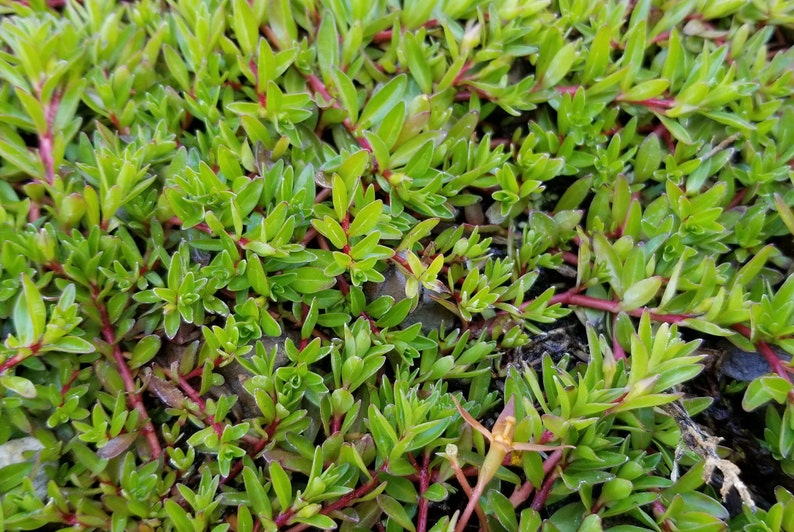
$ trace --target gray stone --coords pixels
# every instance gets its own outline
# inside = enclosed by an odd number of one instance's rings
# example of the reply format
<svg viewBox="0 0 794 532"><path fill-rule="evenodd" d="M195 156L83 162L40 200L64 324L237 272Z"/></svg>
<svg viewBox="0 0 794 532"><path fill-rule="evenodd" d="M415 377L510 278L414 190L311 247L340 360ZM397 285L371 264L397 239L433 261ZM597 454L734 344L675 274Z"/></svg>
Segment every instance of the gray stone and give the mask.
<svg viewBox="0 0 794 532"><path fill-rule="evenodd" d="M458 317L443 306L434 300L432 296L441 296L439 294L427 289L420 285L419 290L419 301L416 307L401 324L402 329L421 322L423 334L438 329L444 324L448 330L457 326L459 321ZM391 266L383 273L385 280L381 283L366 283L365 288L365 293L370 301L385 295L391 297L397 302L406 298L405 289L406 277L398 268Z"/></svg>
<svg viewBox="0 0 794 532"><path fill-rule="evenodd" d="M759 352L746 352L731 344L726 349L721 361L720 367L722 374L740 381L749 382L763 375L770 373L772 370L766 359ZM772 346L772 348L780 359L788 363L791 359L791 355L776 346Z"/></svg>
<svg viewBox="0 0 794 532"><path fill-rule="evenodd" d="M47 491L47 485L48 479L42 464L38 462L39 453L44 447L39 440L33 437L25 437L8 441L0 446L0 468L25 462L33 463L33 476L32 480L35 491L39 498L45 498Z"/></svg>
<svg viewBox="0 0 794 532"><path fill-rule="evenodd" d="M241 419L245 417L254 417L260 413L254 397L245 387L246 381L253 375L237 361L233 361L229 364L221 367L216 371L224 376L224 384L220 386L213 386L209 393L217 397L221 395L234 395L239 397L233 413ZM274 367L279 368L289 363L284 346L287 339L287 333L277 337L264 337L260 339L263 344L268 355L276 348ZM296 343L300 340L295 333L288 333L290 338ZM249 358L256 352L253 348L245 358Z"/></svg>

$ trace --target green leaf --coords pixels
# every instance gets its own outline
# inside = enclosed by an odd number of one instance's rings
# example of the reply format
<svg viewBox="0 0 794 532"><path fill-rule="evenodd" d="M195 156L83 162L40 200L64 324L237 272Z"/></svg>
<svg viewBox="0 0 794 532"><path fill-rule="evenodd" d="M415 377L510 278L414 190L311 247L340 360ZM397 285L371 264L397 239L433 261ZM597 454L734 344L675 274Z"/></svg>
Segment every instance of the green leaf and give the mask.
<svg viewBox="0 0 794 532"><path fill-rule="evenodd" d="M33 152L21 147L12 140L14 139L0 138L0 156L7 161L26 174L30 176L40 177L44 175L44 169L40 160Z"/></svg>
<svg viewBox="0 0 794 532"><path fill-rule="evenodd" d="M635 309L645 305L658 293L662 283L662 279L658 276L654 276L646 279L641 280L626 289L620 303L620 310L627 311Z"/></svg>
<svg viewBox="0 0 794 532"><path fill-rule="evenodd" d="M276 76L275 57L267 39L260 39L259 42L257 54L257 89L261 92L275 80ZM252 114L256 116L258 112L258 106L254 103L254 110Z"/></svg>
<svg viewBox="0 0 794 532"><path fill-rule="evenodd" d="M602 524L601 517L597 514L588 514L582 522L577 531L578 532L600 532L604 530ZM615 529L620 527L612 527Z"/></svg>
<svg viewBox="0 0 794 532"><path fill-rule="evenodd" d="M715 336L722 336L727 337L737 334L734 330L721 327L709 321L695 318L689 318L680 322L680 326L685 326L704 333Z"/></svg>
<svg viewBox="0 0 794 532"><path fill-rule="evenodd" d="M761 273L762 269L770 258L776 256L779 252L774 245L770 244L756 252L752 259L746 262L736 274L731 285L742 287L746 286Z"/></svg>
<svg viewBox="0 0 794 532"><path fill-rule="evenodd" d="M46 325L46 308L40 293L34 282L26 275L26 274L22 274L22 291L16 301L13 314L14 324L20 344L24 346L31 346L39 340L44 332Z"/></svg>
<svg viewBox="0 0 794 532"><path fill-rule="evenodd" d="M33 462L26 461L12 464L0 468L0 492L5 494L9 492L14 488L21 484L25 478L29 475L33 468L34 464ZM2 519L2 513L0 513L0 519Z"/></svg>
<svg viewBox="0 0 794 532"><path fill-rule="evenodd" d="M165 510L171 522L175 527L178 532L194 532L194 528L186 510L181 507L174 499L168 498L165 502Z"/></svg>
<svg viewBox="0 0 794 532"><path fill-rule="evenodd" d="M243 477L245 485L245 492L251 507L259 518L271 518L272 511L269 499L261 481L250 467L245 466L243 470Z"/></svg>
<svg viewBox="0 0 794 532"><path fill-rule="evenodd" d="M406 61L408 66L408 70L418 85L421 91L426 94L431 94L433 89L432 84L433 82L431 70L423 51L424 47L424 43L418 41L415 34L410 32L403 35L403 43L405 47Z"/></svg>
<svg viewBox="0 0 794 532"><path fill-rule="evenodd" d="M270 27L277 39L280 48L285 49L293 45L298 39L297 27L289 0L267 0L267 6L268 20Z"/></svg>
<svg viewBox="0 0 794 532"><path fill-rule="evenodd" d="M254 528L253 517L249 508L249 507L243 504L238 505L237 518L237 532L253 532Z"/></svg>
<svg viewBox="0 0 794 532"><path fill-rule="evenodd" d="M155 335L146 335L138 342L133 350L130 362L130 368L136 368L142 366L148 362L159 352L161 344L161 340L159 336Z"/></svg>
<svg viewBox="0 0 794 532"><path fill-rule="evenodd" d="M342 108L347 111L351 123L355 125L357 123L359 111L357 93L354 85L351 79L341 69L337 68L331 71L332 78L336 87L339 99L340 99Z"/></svg>
<svg viewBox="0 0 794 532"><path fill-rule="evenodd" d="M399 477L385 474L383 480L387 482L386 493L390 496L403 503L414 504L418 501L418 492L415 485L409 480L403 477Z"/></svg>
<svg viewBox="0 0 794 532"><path fill-rule="evenodd" d="M361 114L359 121L359 126L366 129L370 128L375 124L381 122L390 110L395 107L402 98L407 85L407 77L404 73L392 78L388 83L376 90L365 106Z"/></svg>
<svg viewBox="0 0 794 532"><path fill-rule="evenodd" d="M398 101L382 118L377 120L378 124L376 130L378 138L381 139L386 148L393 148L405 124L406 105L404 101Z"/></svg>
<svg viewBox="0 0 794 532"><path fill-rule="evenodd" d="M559 83L568 73L572 67L577 57L577 43L571 42L565 45L555 54L541 80L541 86L544 88L552 87Z"/></svg>
<svg viewBox="0 0 794 532"><path fill-rule="evenodd" d="M751 411L773 400L781 404L785 402L793 387L791 382L777 375L765 375L754 380L748 385L742 402L742 406L745 411Z"/></svg>
<svg viewBox="0 0 794 532"><path fill-rule="evenodd" d="M291 286L296 291L303 294L313 294L332 287L336 282L335 278L326 276L321 268L307 266L291 270L296 274L295 279Z"/></svg>
<svg viewBox="0 0 794 532"><path fill-rule="evenodd" d="M612 32L608 26L603 25L598 27L595 36L591 42L589 51L586 58L583 74L583 81L587 82L591 82L601 77L605 71L610 62L609 54L611 50Z"/></svg>
<svg viewBox="0 0 794 532"><path fill-rule="evenodd" d="M640 182L648 180L659 167L662 160L662 151L661 142L658 135L652 134L646 137L640 145L639 149L636 156L634 165L635 175L635 181Z"/></svg>
<svg viewBox="0 0 794 532"><path fill-rule="evenodd" d="M347 157L343 163L339 167L337 171L339 175L342 179L348 194L355 189L358 178L362 176L370 161L370 154L365 150L360 150Z"/></svg>
<svg viewBox="0 0 794 532"><path fill-rule="evenodd" d="M730 126L746 134L748 134L756 129L756 126L750 122L741 118L737 115L738 114L720 111L710 111L708 112L704 112L703 115L721 124Z"/></svg>
<svg viewBox="0 0 794 532"><path fill-rule="evenodd" d="M18 376L5 374L0 376L0 385L9 390L23 397L30 399L37 397L37 392L33 383L29 380Z"/></svg>
<svg viewBox="0 0 794 532"><path fill-rule="evenodd" d="M187 68L183 59L173 48L166 44L163 48L163 54L169 71L174 77L182 90L189 93L191 87L189 75ZM239 0L244 2L246 0Z"/></svg>
<svg viewBox="0 0 794 532"><path fill-rule="evenodd" d="M268 311L265 310L260 313L260 325L262 329L265 336L274 337L279 337L282 333L281 326L275 319Z"/></svg>
<svg viewBox="0 0 794 532"><path fill-rule="evenodd" d="M59 351L71 353L90 353L95 351L96 349L94 345L88 341L82 338L74 336L64 336L56 341L53 347Z"/></svg>
<svg viewBox="0 0 794 532"><path fill-rule="evenodd" d="M681 125L677 120L668 117L659 113L655 113L664 126L670 133L674 137L681 142L688 145L693 144L693 140L686 128Z"/></svg>
<svg viewBox="0 0 794 532"><path fill-rule="evenodd" d="M390 149L378 135L368 130L364 130L363 135L370 145L377 164L381 168L389 168L391 164L391 160Z"/></svg>
<svg viewBox="0 0 794 532"><path fill-rule="evenodd" d="M179 312L175 310L171 311L173 312L165 313L163 319L164 330L166 335L169 339L173 339L176 335L178 331L181 324L181 316Z"/></svg>
<svg viewBox="0 0 794 532"><path fill-rule="evenodd" d="M47 130L47 120L43 106L40 101L24 90L16 89L16 93L27 113L30 117L38 133L41 135L45 134Z"/></svg>
<svg viewBox="0 0 794 532"><path fill-rule="evenodd" d="M746 5L746 0L722 0L719 2L711 2L703 4L703 8L701 14L704 20L707 20L723 18L733 14L744 6Z"/></svg>
<svg viewBox="0 0 794 532"><path fill-rule="evenodd" d="M621 278L622 264L614 248L604 235L600 233L593 234L593 247L597 261L605 266L610 284L615 292L620 296L623 292L623 288L621 284Z"/></svg>
<svg viewBox="0 0 794 532"><path fill-rule="evenodd" d="M317 34L316 48L317 52L317 63L323 75L323 80L327 81L331 78L331 74L339 65L339 39L335 19L332 12L327 9L322 12L322 19Z"/></svg>
<svg viewBox="0 0 794 532"><path fill-rule="evenodd" d="M391 249L385 246L378 245L381 235L379 231L372 231L364 238L351 247L349 254L355 261L361 261L374 258L379 259L384 259L392 257L394 253Z"/></svg>
<svg viewBox="0 0 794 532"><path fill-rule="evenodd" d="M383 209L383 203L380 199L368 204L357 213L354 220L350 225L347 232L348 237L351 238L365 234L372 230L377 225Z"/></svg>
<svg viewBox="0 0 794 532"><path fill-rule="evenodd" d="M370 405L368 412L368 416L369 426L378 451L378 456L387 457L397 443L398 439L396 432L382 413L374 405Z"/></svg>
<svg viewBox="0 0 794 532"><path fill-rule="evenodd" d="M329 530L337 528L337 524L331 517L321 514L315 514L313 515L304 517L300 516L296 517L294 521L309 525L315 529L320 530Z"/></svg>
<svg viewBox="0 0 794 532"><path fill-rule="evenodd" d="M279 462L275 460L270 463L269 469L272 485L275 492L282 511L283 512L289 509L292 503L292 488L289 476L287 474Z"/></svg>
<svg viewBox="0 0 794 532"><path fill-rule="evenodd" d="M630 410L634 410L651 407L658 406L672 402L679 398L679 396L675 394L650 394L632 398L625 400L613 408L613 412L624 412Z"/></svg>
<svg viewBox="0 0 794 532"><path fill-rule="evenodd" d="M335 214L340 222L345 218L350 202L349 192L345 182L339 174L334 174L332 182L332 200Z"/></svg>
<svg viewBox="0 0 794 532"><path fill-rule="evenodd" d="M643 57L646 52L647 46L646 42L647 36L646 21L640 15L642 10L634 8L629 31L626 34L626 42L623 55L621 59L621 66L626 67L626 72L621 82L621 87L624 91L629 87L642 67L643 63Z"/></svg>
<svg viewBox="0 0 794 532"><path fill-rule="evenodd" d="M405 233L402 241L395 251L398 252L405 250L411 250L417 242L431 233L432 229L441 221L437 218L428 218L416 224L406 233Z"/></svg>
<svg viewBox="0 0 794 532"><path fill-rule="evenodd" d="M775 193L774 198L777 211L789 232L794 236L794 211L786 204L784 199L777 193Z"/></svg>
<svg viewBox="0 0 794 532"><path fill-rule="evenodd" d="M542 522L542 518L538 512L538 511L531 508L527 508L523 510L522 509L520 522L518 530L520 532L534 532L541 530Z"/></svg>
<svg viewBox="0 0 794 532"><path fill-rule="evenodd" d="M305 314L303 322L301 326L301 339L309 339L314 328L318 320L318 306L317 299L315 296L309 306L309 310Z"/></svg>
<svg viewBox="0 0 794 532"><path fill-rule="evenodd" d="M385 494L382 494L377 497L378 505L396 524L404 530L415 532L416 529L407 512L404 505L400 503L395 499Z"/></svg>
<svg viewBox="0 0 794 532"><path fill-rule="evenodd" d="M247 0L234 0L233 5L233 21L234 31L243 53L246 57L251 57L255 49L259 34L258 21L250 4Z"/></svg>
<svg viewBox="0 0 794 532"><path fill-rule="evenodd" d="M347 236L339 223L334 219L326 215L322 220L314 219L311 220L312 226L321 234L330 240L331 242L336 248L341 249L347 244Z"/></svg>
<svg viewBox="0 0 794 532"><path fill-rule="evenodd" d="M508 531L513 531L518 529L518 522L515 509L509 499L501 493L495 490L490 490L487 495L488 503L500 524Z"/></svg>
<svg viewBox="0 0 794 532"><path fill-rule="evenodd" d="M634 86L623 94L621 99L630 102L647 100L661 95L669 86L669 81L665 79L656 79L640 83Z"/></svg>

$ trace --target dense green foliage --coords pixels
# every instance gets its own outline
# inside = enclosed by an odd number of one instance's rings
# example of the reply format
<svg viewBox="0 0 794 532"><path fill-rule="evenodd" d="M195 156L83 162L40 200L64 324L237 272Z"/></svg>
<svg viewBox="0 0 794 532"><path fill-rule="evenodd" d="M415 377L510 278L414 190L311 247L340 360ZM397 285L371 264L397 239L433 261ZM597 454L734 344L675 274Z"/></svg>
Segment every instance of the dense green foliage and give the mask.
<svg viewBox="0 0 794 532"><path fill-rule="evenodd" d="M767 428L758 438L785 474L794 473L794 388L785 352L794 354L794 186L794 51L788 48L794 26L794 2L781 0L405 0L82 0L0 2L0 321L0 443L32 436L44 447L39 456L0 467L0 529L202 530L465 530L793 530L794 497L782 487L757 504L716 440L691 419L711 401L683 393L704 367L700 339L724 337L744 351L761 353L770 370L746 383L724 379L725 394L738 394ZM563 326L570 341L556 350L536 347ZM732 490L742 499L731 513L721 501Z"/></svg>

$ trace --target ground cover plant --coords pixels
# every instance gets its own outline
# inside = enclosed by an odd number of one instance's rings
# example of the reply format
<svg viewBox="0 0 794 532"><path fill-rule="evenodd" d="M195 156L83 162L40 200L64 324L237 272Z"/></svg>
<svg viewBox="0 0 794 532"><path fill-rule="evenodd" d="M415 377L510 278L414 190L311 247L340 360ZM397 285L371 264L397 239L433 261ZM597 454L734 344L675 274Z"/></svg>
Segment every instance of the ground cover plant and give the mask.
<svg viewBox="0 0 794 532"><path fill-rule="evenodd" d="M794 206L793 2L781 0L503 0L293 0L4 0L0 2L0 320L0 530L304 530L309 529L447 531L482 530L794 530L794 388L789 355L794 354Z"/></svg>

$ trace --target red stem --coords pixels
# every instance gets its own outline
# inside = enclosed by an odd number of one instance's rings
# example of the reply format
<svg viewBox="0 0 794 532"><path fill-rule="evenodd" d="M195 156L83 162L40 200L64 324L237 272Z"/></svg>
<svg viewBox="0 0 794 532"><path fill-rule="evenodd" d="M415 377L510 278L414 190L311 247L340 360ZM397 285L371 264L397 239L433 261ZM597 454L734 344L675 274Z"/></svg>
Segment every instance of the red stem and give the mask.
<svg viewBox="0 0 794 532"><path fill-rule="evenodd" d="M304 246L308 246L308 245L318 234L318 233L314 227L310 227L307 231L302 240L301 244Z"/></svg>
<svg viewBox="0 0 794 532"><path fill-rule="evenodd" d="M51 185L53 184L55 173L53 151L53 124L59 106L61 95L61 90L57 90L53 95L52 101L45 104L41 100L40 90L38 96L40 101L46 110L46 130L39 133L39 155L45 167L45 174L47 183Z"/></svg>
<svg viewBox="0 0 794 532"><path fill-rule="evenodd" d="M389 29L380 31L374 34L372 38L372 43L377 44L387 42L391 40L393 35L393 29ZM431 28L435 27L439 25L438 19L432 19L423 23L420 27ZM401 28L401 35L405 30Z"/></svg>
<svg viewBox="0 0 794 532"><path fill-rule="evenodd" d="M349 284L343 275L337 275L336 278L342 295L346 297L349 293L350 289L350 285Z"/></svg>
<svg viewBox="0 0 794 532"><path fill-rule="evenodd" d="M378 326L376 325L376 321L370 316L365 312L362 312L361 315L369 324L371 332L374 334L379 334L380 330Z"/></svg>
<svg viewBox="0 0 794 532"><path fill-rule="evenodd" d="M319 513L325 515L348 506L354 501L362 497L370 492L380 484L379 478L379 473L385 471L388 466L388 462L384 462L373 475L371 480L361 486L353 491L343 496L333 503L321 509ZM302 524L298 524L288 529L287 532L299 532L307 529L310 525Z"/></svg>
<svg viewBox="0 0 794 532"><path fill-rule="evenodd" d="M668 40L670 36L670 31L666 31L661 33L655 37L651 40L651 43L656 44Z"/></svg>
<svg viewBox="0 0 794 532"><path fill-rule="evenodd" d="M413 273L413 271L408 262L399 255L397 254L396 254L390 258L401 266L403 267L409 272Z"/></svg>
<svg viewBox="0 0 794 532"><path fill-rule="evenodd" d="M617 314L614 314L612 322L612 347L614 358L617 360L626 360L626 355L625 351L618 341L617 334Z"/></svg>
<svg viewBox="0 0 794 532"><path fill-rule="evenodd" d="M201 413L205 415L219 438L222 436L224 428L221 425L216 419L214 415L207 414L206 409L206 404L195 389L189 384L185 378L165 368L164 372L170 379L175 380L182 391L195 403L196 403Z"/></svg>
<svg viewBox="0 0 794 532"><path fill-rule="evenodd" d="M425 532L427 529L428 522L429 500L423 496L429 488L430 483L429 464L429 454L424 452L421 465L419 468L419 500L418 511L417 532Z"/></svg>
<svg viewBox="0 0 794 532"><path fill-rule="evenodd" d="M330 188L325 188L316 194L314 202L316 204L318 204L325 200L327 197L331 195L332 189Z"/></svg>
<svg viewBox="0 0 794 532"><path fill-rule="evenodd" d="M735 195L730 202L727 208L730 209L734 208L740 205L744 199L744 198L747 193L747 188L744 188L739 191Z"/></svg>
<svg viewBox="0 0 794 532"><path fill-rule="evenodd" d="M557 480L558 474L556 471L552 471L546 478L543 483L540 490L536 494L531 505L531 508L538 511L543 508L550 492L553 484Z"/></svg>
<svg viewBox="0 0 794 532"><path fill-rule="evenodd" d="M60 406L63 406L66 393L70 390L71 386L79 375L80 371L75 369L70 376L69 380L63 385L60 392L62 397L61 401Z"/></svg>
<svg viewBox="0 0 794 532"><path fill-rule="evenodd" d="M101 333L103 338L113 349L113 357L127 393L127 403L138 411L143 422L142 430L146 438L153 459L158 458L162 453L162 448L156 434L154 427L140 395L136 390L136 386L134 378L120 347L117 342L115 331L111 322L104 302L100 301L98 287L91 286L91 296L100 314L101 320Z"/></svg>
<svg viewBox="0 0 794 532"><path fill-rule="evenodd" d="M759 353L763 356L774 372L791 384L792 381L788 366L784 363L767 342L757 340L754 344ZM752 340L752 332L750 328L742 324L734 324L732 328L747 338ZM788 393L789 402L794 404L794 389Z"/></svg>
<svg viewBox="0 0 794 532"><path fill-rule="evenodd" d="M27 355L17 354L12 357L8 359L2 364L0 364L0 374L4 373L4 372L22 362L28 358L36 355L42 344L38 343L30 346L31 354Z"/></svg>
<svg viewBox="0 0 794 532"><path fill-rule="evenodd" d="M183 379L188 380L199 377L203 375L204 370L203 366L199 367L193 369L193 370L182 376ZM214 367L218 367L222 363L224 359L221 357L217 357L213 362Z"/></svg>
<svg viewBox="0 0 794 532"><path fill-rule="evenodd" d="M658 518L662 517L666 513L667 509L660 498L652 502L651 506L654 516ZM669 520L670 519L666 519L659 524L662 530L666 532L671 532L673 529L672 525Z"/></svg>
<svg viewBox="0 0 794 532"><path fill-rule="evenodd" d="M348 212L346 212L344 217L341 221L341 226L343 231L347 237L350 224L350 217ZM346 241L344 245L342 250L346 255L350 255L351 245L350 247L349 241L346 237Z"/></svg>
<svg viewBox="0 0 794 532"><path fill-rule="evenodd" d="M305 322L308 317L308 315L310 308L306 303L301 303L301 325ZM305 338L301 338L298 349L301 351L307 346L309 342L309 337Z"/></svg>
<svg viewBox="0 0 794 532"><path fill-rule="evenodd" d="M562 251L561 254L563 261L569 264L574 265L578 265L578 254L570 251Z"/></svg>
<svg viewBox="0 0 794 532"><path fill-rule="evenodd" d="M517 507L525 502L529 497L534 489L534 487L530 481L526 481L522 486L513 493L509 499L513 507ZM555 450L543 461L543 470L544 476L550 474L559 463L563 455L562 450Z"/></svg>
<svg viewBox="0 0 794 532"><path fill-rule="evenodd" d="M604 300L590 296L579 294L575 288L565 292L557 294L550 299L549 305L560 303L585 307L615 313L620 312L620 305L618 301ZM793 382L788 367L777 355L768 343L763 341L753 342L759 353L764 357L774 372L789 382ZM653 321L676 324L684 321L694 316L684 314L660 314L652 312L645 308L638 308L627 312L630 316L640 317L647 312ZM733 324L732 328L747 338L752 340L752 330L744 324ZM794 389L789 394L789 402L794 403ZM619 345L615 339L614 344L616 358L619 354L617 349ZM531 301L524 304L522 308L531 303Z"/></svg>
<svg viewBox="0 0 794 532"><path fill-rule="evenodd" d="M268 426L266 430L267 436L259 439L246 454L250 457L254 457L263 450L274 434L279 423L279 420L276 420ZM239 474L243 467L243 460L239 459L231 469L229 475L220 479L220 484L224 485L233 479Z"/></svg>
<svg viewBox="0 0 794 532"><path fill-rule="evenodd" d="M332 418L330 424L330 434L333 435L337 433L341 430L341 426L343 419L343 415L335 414Z"/></svg>
<svg viewBox="0 0 794 532"><path fill-rule="evenodd" d="M558 304L566 304L580 306L613 313L617 313L621 311L619 301L606 300L585 295L579 294L577 287L568 291L553 296L549 301L549 305ZM660 314L649 311L646 307L626 311L628 315L635 317L640 317L647 312L654 321L669 323L674 324L682 322L692 317L691 315L681 314ZM524 303L523 307L528 306L532 301Z"/></svg>
<svg viewBox="0 0 794 532"><path fill-rule="evenodd" d="M670 109L675 106L675 101L671 99L659 98L649 98L649 99L626 102L631 104L638 105L653 109ZM618 99L619 102L623 100Z"/></svg>
<svg viewBox="0 0 794 532"><path fill-rule="evenodd" d="M558 93L565 94L574 95L576 92L581 86L579 85L573 85L571 86L556 86L555 89Z"/></svg>
<svg viewBox="0 0 794 532"><path fill-rule="evenodd" d="M330 102L333 108L344 110L336 100L330 93L324 83L315 74L305 74L304 76L310 87L315 93L319 93L325 99ZM343 125L354 138L361 148L370 153L374 152L371 145L364 137L359 134L357 126L352 123L348 117L343 120ZM377 164L373 159L373 163L376 167Z"/></svg>

